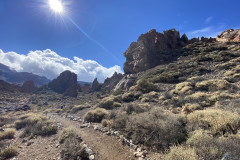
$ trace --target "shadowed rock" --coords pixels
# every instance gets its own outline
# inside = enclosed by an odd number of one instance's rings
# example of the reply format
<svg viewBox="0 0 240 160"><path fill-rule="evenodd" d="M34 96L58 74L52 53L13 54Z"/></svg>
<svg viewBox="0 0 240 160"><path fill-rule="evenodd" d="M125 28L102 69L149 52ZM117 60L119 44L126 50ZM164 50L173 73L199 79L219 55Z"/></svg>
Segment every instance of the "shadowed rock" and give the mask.
<svg viewBox="0 0 240 160"><path fill-rule="evenodd" d="M64 96L77 97L78 93L78 89L77 76L75 73L68 71L64 71L55 79L48 84L48 87L55 92L62 94L64 94Z"/></svg>
<svg viewBox="0 0 240 160"><path fill-rule="evenodd" d="M177 58L177 56L175 52L170 52L174 49L180 48L188 44L188 39L186 35L185 34L181 37L180 38L180 33L174 29L169 30L162 33L158 33L155 29L151 30L145 34L143 34L138 38L137 42L132 42L130 46L126 52L124 54L125 58L126 56L126 61L124 64L124 72L127 74L139 73L140 72L145 71L158 65L165 64L172 60Z"/></svg>

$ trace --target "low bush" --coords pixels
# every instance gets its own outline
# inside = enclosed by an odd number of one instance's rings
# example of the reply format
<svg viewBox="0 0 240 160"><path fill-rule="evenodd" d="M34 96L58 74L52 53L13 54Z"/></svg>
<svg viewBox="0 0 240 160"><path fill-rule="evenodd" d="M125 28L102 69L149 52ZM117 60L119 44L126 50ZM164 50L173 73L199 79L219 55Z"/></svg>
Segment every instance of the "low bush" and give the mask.
<svg viewBox="0 0 240 160"><path fill-rule="evenodd" d="M0 152L0 157L3 159L7 159L13 157L17 155L17 148L13 146L9 146L7 147Z"/></svg>
<svg viewBox="0 0 240 160"><path fill-rule="evenodd" d="M199 104L195 103L194 104L188 103L187 103L183 106L182 107L182 112L185 112L183 113L188 114L196 110L202 109L202 108Z"/></svg>
<svg viewBox="0 0 240 160"><path fill-rule="evenodd" d="M16 130L12 128L11 128L9 129L8 129L2 132L0 132L0 140L9 139L15 138L14 137Z"/></svg>
<svg viewBox="0 0 240 160"><path fill-rule="evenodd" d="M89 155L86 151L84 147L81 143L82 141L81 137L77 136L77 134L72 130L64 130L61 135L60 137L62 137L61 145L61 150L60 155L61 153L61 158L64 160L87 160L89 159Z"/></svg>
<svg viewBox="0 0 240 160"><path fill-rule="evenodd" d="M239 158L240 154L239 152L240 148L240 137L219 137L215 137L210 134L209 131L199 130L193 131L195 132L190 133L190 136L187 141L186 144L192 148L195 148L196 152L198 155L198 156L204 158L202 159L211 160L222 159L227 152L229 156L226 158L229 159L229 158L234 160Z"/></svg>
<svg viewBox="0 0 240 160"><path fill-rule="evenodd" d="M207 80L200 82L196 83L196 88L203 91L212 91L227 90L233 88L237 88L235 87L230 83L225 80L220 80L214 79L212 80Z"/></svg>
<svg viewBox="0 0 240 160"><path fill-rule="evenodd" d="M187 117L188 124L192 126L196 129L199 128L211 130L213 133L214 134L218 134L223 135L226 133L235 133L240 127L240 117L238 113L234 113L229 111L225 111L217 109L209 109L205 110L201 110L190 113Z"/></svg>
<svg viewBox="0 0 240 160"><path fill-rule="evenodd" d="M152 81L156 83L174 83L179 81L179 77L180 77L183 75L179 72L170 71L168 72L164 72L152 78Z"/></svg>
<svg viewBox="0 0 240 160"><path fill-rule="evenodd" d="M72 109L71 110L72 113L76 113L81 110L92 107L88 104L84 104L82 105L74 105Z"/></svg>
<svg viewBox="0 0 240 160"><path fill-rule="evenodd" d="M48 119L47 117L39 114L27 114L25 115L20 117L14 124L15 124L15 128L18 129L24 128L24 131L22 135L21 135L22 137L38 135L42 136L46 136L54 134L58 133L57 132L57 126L56 122L53 121Z"/></svg>
<svg viewBox="0 0 240 160"><path fill-rule="evenodd" d="M179 145L181 146L174 146L170 147L170 152L166 155L165 155L164 159L169 160L198 160L200 159L196 153L196 152L195 148L186 147Z"/></svg>
<svg viewBox="0 0 240 160"><path fill-rule="evenodd" d="M142 80L138 80L136 86L136 90L139 91L144 92L142 93L147 93L153 91L157 91L158 89L157 90L158 87L156 85L149 81L145 79L140 79Z"/></svg>
<svg viewBox="0 0 240 160"><path fill-rule="evenodd" d="M122 100L125 102L129 102L134 101L140 97L141 95L141 93L139 92L127 92L122 95Z"/></svg>
<svg viewBox="0 0 240 160"><path fill-rule="evenodd" d="M103 119L109 114L108 111L102 108L97 108L94 110L88 111L84 116L84 120L90 122L101 122L102 120Z"/></svg>
<svg viewBox="0 0 240 160"><path fill-rule="evenodd" d="M118 99L118 97L109 96L111 97L105 97L105 98L101 100L102 101L98 103L97 106L99 108L110 109L114 109L116 107L120 107L121 105L121 104L117 102L121 100Z"/></svg>
<svg viewBox="0 0 240 160"><path fill-rule="evenodd" d="M182 120L179 116L169 113L165 113L162 109L158 108L154 108L150 110L150 111L138 114L128 116L127 114L119 114L114 120L113 127L122 132L127 138L132 139L134 144L142 144L146 146L154 148L158 150L164 150L168 148L172 145L180 143L184 141L186 137L186 133L183 126L184 124Z"/></svg>
<svg viewBox="0 0 240 160"><path fill-rule="evenodd" d="M112 120L104 119L103 119L101 123L104 127L112 127L113 125L113 121Z"/></svg>
<svg viewBox="0 0 240 160"><path fill-rule="evenodd" d="M136 114L141 113L147 111L149 108L145 106L137 104L132 103L127 105L123 108L123 112L124 110L128 115L134 113L138 113Z"/></svg>

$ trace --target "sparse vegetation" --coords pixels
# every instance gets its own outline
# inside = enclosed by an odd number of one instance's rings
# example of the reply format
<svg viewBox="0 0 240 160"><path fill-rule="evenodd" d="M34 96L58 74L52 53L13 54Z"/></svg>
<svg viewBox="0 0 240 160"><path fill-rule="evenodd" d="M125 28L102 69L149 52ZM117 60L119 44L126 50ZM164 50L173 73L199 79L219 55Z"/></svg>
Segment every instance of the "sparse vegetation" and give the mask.
<svg viewBox="0 0 240 160"><path fill-rule="evenodd" d="M84 147L83 147L81 143L82 141L81 137L77 136L77 134L72 130L64 130L61 135L60 141L61 145L61 158L64 160L87 160L89 156L87 152L86 152Z"/></svg>
<svg viewBox="0 0 240 160"><path fill-rule="evenodd" d="M109 114L108 111L102 108L97 108L94 110L88 111L84 116L84 120L90 122L101 122L102 120L103 119Z"/></svg>
<svg viewBox="0 0 240 160"><path fill-rule="evenodd" d="M208 109L206 110L202 110L196 111L188 115L187 118L189 125L191 124L195 128L209 129L210 130L214 133L212 134L218 134L223 135L227 133L236 133L237 131L240 127L240 118L239 114L228 111L219 110L215 109Z"/></svg>
<svg viewBox="0 0 240 160"><path fill-rule="evenodd" d="M14 146L7 146L5 149L1 150L0 155L1 158L3 159L7 159L13 157L17 155L17 148Z"/></svg>
<svg viewBox="0 0 240 160"><path fill-rule="evenodd" d="M140 79L142 80L138 80L136 86L136 90L139 91L144 92L142 93L147 93L152 91L156 91L158 87L151 82L150 82L145 79Z"/></svg>
<svg viewBox="0 0 240 160"><path fill-rule="evenodd" d="M9 129L8 129L2 132L0 132L0 140L9 139L15 138L14 137L16 130L12 128L11 128Z"/></svg>
<svg viewBox="0 0 240 160"><path fill-rule="evenodd" d="M196 153L196 150L193 148L181 146L172 146L171 148L170 146L170 151L164 158L167 160L198 160L200 159Z"/></svg>
<svg viewBox="0 0 240 160"><path fill-rule="evenodd" d="M92 107L88 104L84 104L82 105L74 105L72 109L71 110L72 113L76 113L81 110Z"/></svg>
<svg viewBox="0 0 240 160"><path fill-rule="evenodd" d="M20 117L15 123L15 128L18 129L24 128L24 133L23 131L22 137L31 136L37 135L46 136L54 134L58 133L57 132L57 124L51 120L50 120L45 116L39 114L35 114L34 113L30 114L27 114Z"/></svg>

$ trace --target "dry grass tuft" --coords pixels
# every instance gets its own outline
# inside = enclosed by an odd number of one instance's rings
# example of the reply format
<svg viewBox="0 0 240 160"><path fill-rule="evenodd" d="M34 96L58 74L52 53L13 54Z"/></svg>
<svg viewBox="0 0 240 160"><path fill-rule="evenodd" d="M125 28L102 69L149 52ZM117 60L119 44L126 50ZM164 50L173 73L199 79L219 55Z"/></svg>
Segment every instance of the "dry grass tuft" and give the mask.
<svg viewBox="0 0 240 160"><path fill-rule="evenodd" d="M94 110L88 111L84 116L84 120L90 122L101 122L102 120L103 119L109 114L107 110L103 108L97 108Z"/></svg>
<svg viewBox="0 0 240 160"><path fill-rule="evenodd" d="M7 147L0 152L0 157L3 159L7 159L13 157L17 155L17 148L13 146L9 146Z"/></svg>
<svg viewBox="0 0 240 160"><path fill-rule="evenodd" d="M181 146L172 146L174 147L170 147L170 151L165 157L166 160L198 160L200 159L196 153L196 150L193 148Z"/></svg>
<svg viewBox="0 0 240 160"><path fill-rule="evenodd" d="M196 111L188 115L187 118L188 123L193 124L193 126L211 130L214 134L218 134L223 135L226 133L235 133L240 127L240 117L238 113L234 113L229 111L225 111L216 109L206 109L208 110L204 110Z"/></svg>
<svg viewBox="0 0 240 160"><path fill-rule="evenodd" d="M6 131L0 132L0 140L9 139L15 138L14 137L14 136L16 132L16 130L12 128L8 129Z"/></svg>

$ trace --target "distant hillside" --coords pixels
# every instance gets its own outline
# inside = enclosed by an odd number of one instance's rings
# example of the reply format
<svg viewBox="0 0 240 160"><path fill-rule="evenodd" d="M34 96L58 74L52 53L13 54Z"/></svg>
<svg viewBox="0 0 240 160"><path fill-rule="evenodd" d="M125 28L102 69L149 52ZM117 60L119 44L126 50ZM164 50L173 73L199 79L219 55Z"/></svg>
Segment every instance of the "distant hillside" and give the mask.
<svg viewBox="0 0 240 160"><path fill-rule="evenodd" d="M26 81L30 81L30 80L34 82L36 86L41 86L46 84L50 82L50 80L45 77L36 75L31 73L25 72L18 72L14 70L12 70L7 66L0 63L0 80L3 80L9 83L11 83L21 85Z"/></svg>

